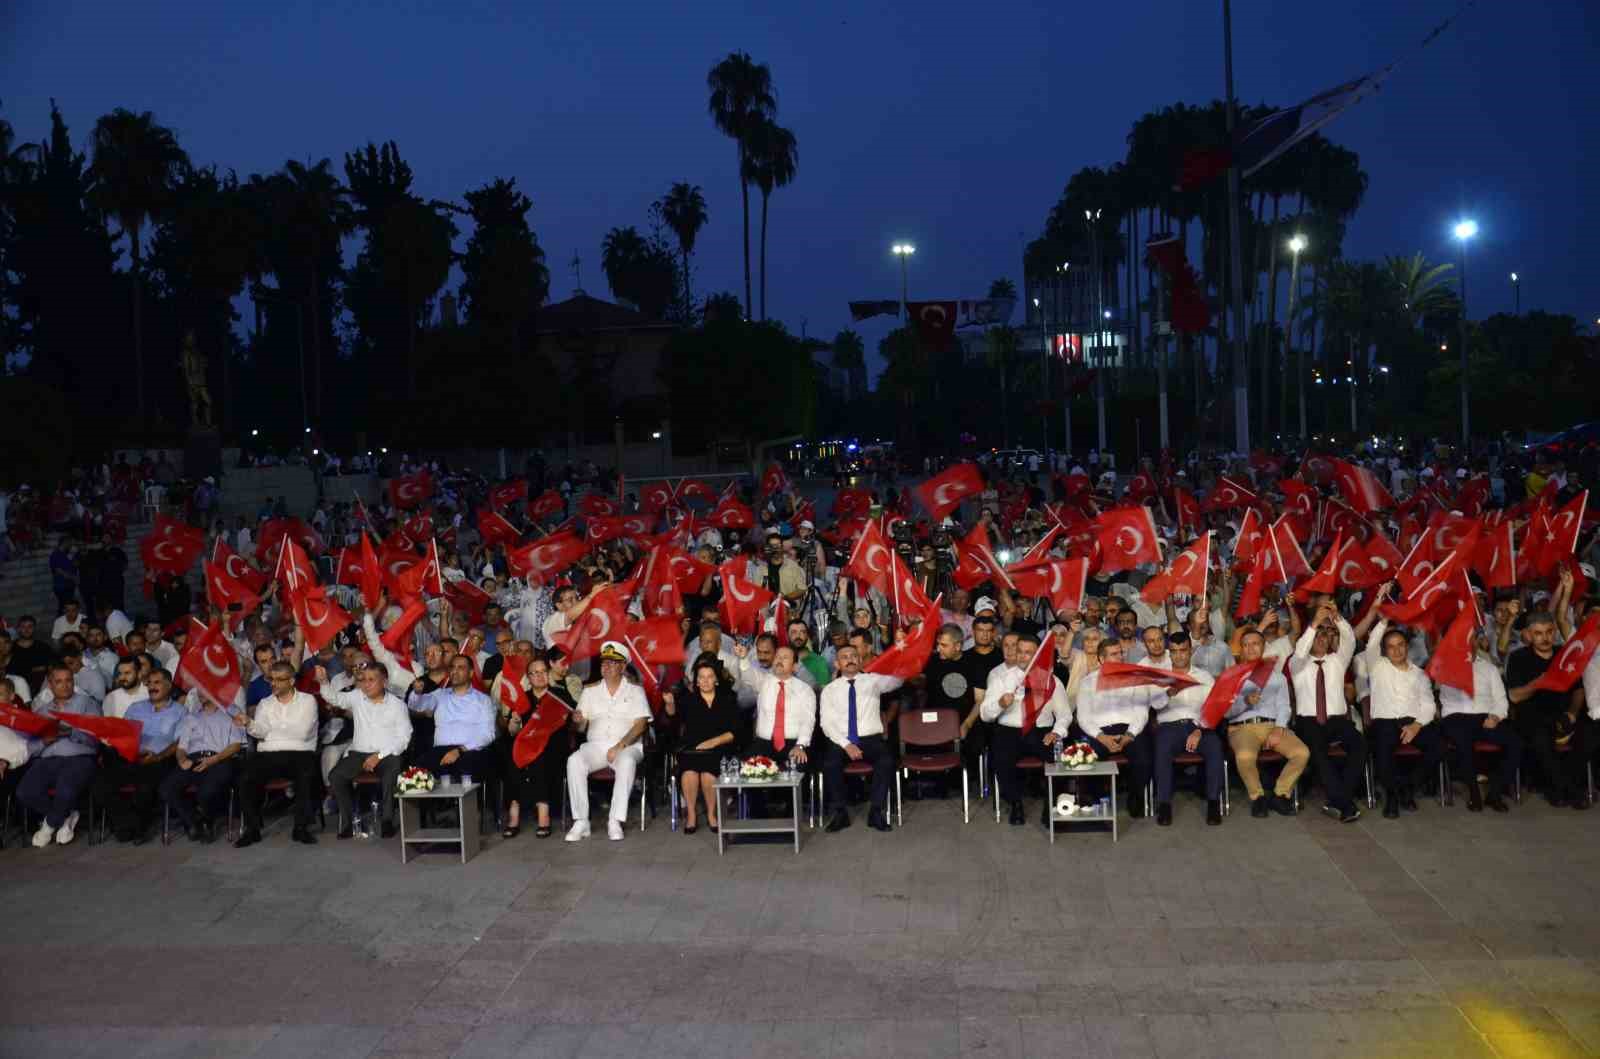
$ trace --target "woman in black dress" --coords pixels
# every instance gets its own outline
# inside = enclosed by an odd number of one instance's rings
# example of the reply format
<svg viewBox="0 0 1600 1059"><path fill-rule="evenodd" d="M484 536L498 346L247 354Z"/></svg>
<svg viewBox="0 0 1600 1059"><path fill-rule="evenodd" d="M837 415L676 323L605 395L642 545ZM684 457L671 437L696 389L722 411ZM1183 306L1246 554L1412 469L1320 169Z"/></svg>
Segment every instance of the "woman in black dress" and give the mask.
<svg viewBox="0 0 1600 1059"><path fill-rule="evenodd" d="M715 834L718 827L717 800L714 786L723 756L737 753L734 744L738 721L737 700L731 687L720 679L720 670L714 658L702 657L696 661L691 674L691 687L678 695L668 692L662 701L668 716L682 716L683 736L676 755L686 812L684 834L693 834L697 829L697 802L703 797L709 829Z"/></svg>
<svg viewBox="0 0 1600 1059"><path fill-rule="evenodd" d="M534 653L528 664L525 680L526 693L534 708L527 719L521 718L501 703L499 709L502 728L510 738L504 742L505 796L508 803L508 817L502 833L503 837L514 837L520 830L523 811L531 805L536 809L536 837L545 838L551 835L551 806L560 807L567 760L571 749L571 737L565 728L554 733L539 756L522 768L516 766L511 755L512 744L519 731L540 709L540 701L547 692L570 710L576 705L564 684L551 684L549 664L543 655Z"/></svg>

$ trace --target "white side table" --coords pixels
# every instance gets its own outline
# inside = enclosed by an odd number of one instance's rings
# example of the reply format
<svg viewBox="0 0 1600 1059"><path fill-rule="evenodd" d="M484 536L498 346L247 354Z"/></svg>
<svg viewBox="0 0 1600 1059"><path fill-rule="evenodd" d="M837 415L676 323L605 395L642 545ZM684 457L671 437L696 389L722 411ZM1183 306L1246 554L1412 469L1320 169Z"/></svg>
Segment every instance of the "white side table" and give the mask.
<svg viewBox="0 0 1600 1059"><path fill-rule="evenodd" d="M1047 805L1049 822L1049 840L1053 844L1055 840L1055 824L1098 824L1109 823L1114 844L1117 839L1117 809L1116 778L1118 774L1118 764L1103 761L1081 767L1071 767L1053 762L1047 763L1044 769L1047 786ZM1053 789L1054 781L1059 778L1105 777L1110 777L1110 792L1109 811L1100 810L1098 806L1094 812L1067 815L1056 812Z"/></svg>
<svg viewBox="0 0 1600 1059"><path fill-rule="evenodd" d="M410 845L447 844L459 846L463 865L478 853L481 845L479 810L477 793L483 784L475 783L468 785L436 786L432 791L399 794L399 826L403 864L409 861L408 853ZM426 828L421 826L422 807L428 801L455 801L457 806L456 827Z"/></svg>

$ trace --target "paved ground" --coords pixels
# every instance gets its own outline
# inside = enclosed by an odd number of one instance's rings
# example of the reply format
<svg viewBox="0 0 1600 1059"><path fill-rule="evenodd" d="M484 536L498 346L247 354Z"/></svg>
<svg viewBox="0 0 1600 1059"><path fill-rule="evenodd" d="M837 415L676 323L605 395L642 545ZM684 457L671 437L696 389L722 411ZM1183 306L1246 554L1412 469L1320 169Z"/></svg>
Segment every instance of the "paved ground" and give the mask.
<svg viewBox="0 0 1600 1059"><path fill-rule="evenodd" d="M904 831L811 836L799 857L780 844L735 848L719 860L713 836L672 834L663 817L622 844L497 839L465 868L441 855L401 867L395 845L357 841L291 847L282 820L263 845L242 853L220 846L15 848L0 852L6 922L0 948L0 1056L596 1056L1045 1055L1226 1057L1533 1056L1600 1055L1600 814L1552 810L1530 800L1506 818L1425 804L1417 817L1344 826L1317 816L1259 821L1237 812L1221 829L1206 829L1191 798L1170 830L1131 822L1119 842L1082 832L1048 847L1040 828L1013 829L980 816L963 827L957 802L908 802Z"/></svg>

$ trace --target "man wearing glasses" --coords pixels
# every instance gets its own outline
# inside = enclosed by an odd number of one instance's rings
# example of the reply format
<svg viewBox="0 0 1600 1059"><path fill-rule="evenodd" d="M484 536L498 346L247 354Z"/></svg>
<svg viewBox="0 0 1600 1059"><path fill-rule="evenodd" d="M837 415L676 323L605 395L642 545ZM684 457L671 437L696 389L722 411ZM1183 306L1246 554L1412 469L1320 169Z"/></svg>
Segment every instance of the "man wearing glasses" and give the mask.
<svg viewBox="0 0 1600 1059"><path fill-rule="evenodd" d="M311 695L295 690L293 665L278 660L267 671L273 693L258 704L246 730L259 741L246 760L241 780L240 797L244 827L234 847L245 848L261 841L263 786L269 779L288 778L293 782L294 804L293 841L314 845L317 840L307 827L319 791L318 712L316 701ZM235 724L244 724L245 717L235 718Z"/></svg>

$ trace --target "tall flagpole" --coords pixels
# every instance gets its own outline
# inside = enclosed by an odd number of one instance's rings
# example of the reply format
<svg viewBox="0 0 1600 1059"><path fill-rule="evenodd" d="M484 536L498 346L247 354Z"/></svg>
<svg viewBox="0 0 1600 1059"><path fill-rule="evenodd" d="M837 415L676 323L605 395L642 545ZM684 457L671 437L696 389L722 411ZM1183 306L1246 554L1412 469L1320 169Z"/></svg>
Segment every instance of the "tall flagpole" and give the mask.
<svg viewBox="0 0 1600 1059"><path fill-rule="evenodd" d="M1228 136L1230 164L1227 175L1229 247L1233 319L1232 336L1232 362L1235 403L1235 450L1242 453L1249 452L1249 381L1247 371L1245 312L1241 259L1239 206L1240 192L1240 175L1237 159L1234 155L1234 133L1236 123L1232 60L1230 0L1222 0L1226 102L1226 131Z"/></svg>

